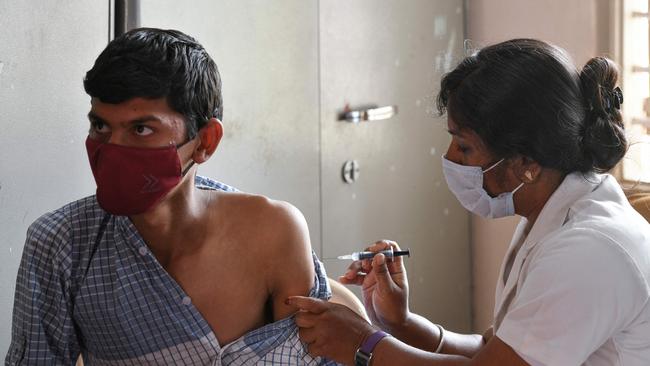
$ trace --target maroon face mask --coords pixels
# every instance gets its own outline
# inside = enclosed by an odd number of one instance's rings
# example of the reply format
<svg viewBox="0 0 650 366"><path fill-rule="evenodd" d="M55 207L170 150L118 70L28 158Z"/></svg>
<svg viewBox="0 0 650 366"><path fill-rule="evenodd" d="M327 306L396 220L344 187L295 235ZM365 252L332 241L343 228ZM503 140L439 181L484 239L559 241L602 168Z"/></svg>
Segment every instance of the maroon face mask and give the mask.
<svg viewBox="0 0 650 366"><path fill-rule="evenodd" d="M178 184L189 168L182 172L177 150L182 145L159 148L142 148L122 146L98 141L88 137L86 141L86 147L91 167L97 186L96 196L99 204L105 211L114 215L134 215L146 212L159 202L170 190Z"/></svg>

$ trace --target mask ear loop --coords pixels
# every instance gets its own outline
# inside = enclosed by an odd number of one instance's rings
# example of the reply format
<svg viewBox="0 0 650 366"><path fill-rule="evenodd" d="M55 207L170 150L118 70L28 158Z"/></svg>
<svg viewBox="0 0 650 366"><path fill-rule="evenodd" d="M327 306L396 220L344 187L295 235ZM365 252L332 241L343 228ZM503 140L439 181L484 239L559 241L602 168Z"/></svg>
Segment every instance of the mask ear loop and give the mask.
<svg viewBox="0 0 650 366"><path fill-rule="evenodd" d="M528 180L532 182L533 178L532 174L530 171L526 171L524 174L524 175ZM526 182L522 181L520 185L512 191L513 196L514 194L514 193L518 191Z"/></svg>
<svg viewBox="0 0 650 366"><path fill-rule="evenodd" d="M493 169L494 168L506 159L504 158L502 158L502 159L498 161L485 170L482 171L482 173L486 173Z"/></svg>
<svg viewBox="0 0 650 366"><path fill-rule="evenodd" d="M187 173L194 165L195 164L194 160L192 160L188 167L184 170L183 169L182 174L181 176L184 177Z"/></svg>
<svg viewBox="0 0 650 366"><path fill-rule="evenodd" d="M194 166L195 162L196 161L192 160L188 167L183 170L181 174L181 177L185 177L185 176L190 169ZM191 138L180 144L176 145L175 146L177 150L182 147L189 143L189 142L193 140L193 138Z"/></svg>
<svg viewBox="0 0 650 366"><path fill-rule="evenodd" d="M501 159L482 172L485 173L486 173L494 168L506 159L504 158ZM513 196L525 183L526 182L521 182L521 184L516 187L511 193ZM531 174L528 170L526 173Z"/></svg>
<svg viewBox="0 0 650 366"><path fill-rule="evenodd" d="M176 145L175 144L176 149L178 149L184 146L189 143L189 142L193 140L194 139L189 139L184 142L180 144ZM173 145L173 142L170 142L171 145Z"/></svg>

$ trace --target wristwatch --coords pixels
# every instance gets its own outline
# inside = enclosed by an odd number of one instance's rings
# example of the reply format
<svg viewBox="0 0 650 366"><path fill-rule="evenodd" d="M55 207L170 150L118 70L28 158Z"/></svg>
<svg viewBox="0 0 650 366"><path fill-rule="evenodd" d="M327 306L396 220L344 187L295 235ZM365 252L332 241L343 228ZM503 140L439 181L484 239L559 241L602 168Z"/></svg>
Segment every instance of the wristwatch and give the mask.
<svg viewBox="0 0 650 366"><path fill-rule="evenodd" d="M369 336L362 344L357 350L355 354L355 366L369 366L373 355L373 351L375 347L380 340L390 335L380 330L378 330Z"/></svg>

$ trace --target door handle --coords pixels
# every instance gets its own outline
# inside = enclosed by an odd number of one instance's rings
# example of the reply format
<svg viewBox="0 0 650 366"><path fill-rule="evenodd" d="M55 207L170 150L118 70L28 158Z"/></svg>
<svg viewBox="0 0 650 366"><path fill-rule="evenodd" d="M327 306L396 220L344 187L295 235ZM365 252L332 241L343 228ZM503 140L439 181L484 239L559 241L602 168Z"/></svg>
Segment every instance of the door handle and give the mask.
<svg viewBox="0 0 650 366"><path fill-rule="evenodd" d="M364 121L368 121L385 120L390 118L397 114L398 108L395 104L390 106L378 107L374 106L366 108L351 110L347 107L339 116L339 121L345 121L351 123L358 123Z"/></svg>

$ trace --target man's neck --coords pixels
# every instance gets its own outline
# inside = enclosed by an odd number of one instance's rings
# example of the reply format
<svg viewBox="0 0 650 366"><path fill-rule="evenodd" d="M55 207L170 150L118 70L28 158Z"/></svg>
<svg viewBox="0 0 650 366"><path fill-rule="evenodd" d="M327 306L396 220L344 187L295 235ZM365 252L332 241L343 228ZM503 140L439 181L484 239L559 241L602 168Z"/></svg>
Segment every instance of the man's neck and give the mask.
<svg viewBox="0 0 650 366"><path fill-rule="evenodd" d="M196 249L195 245L199 244L203 241L198 239L204 236L205 232L202 228L207 208L206 200L210 197L194 187L193 177L191 176L185 179L166 197L153 209L143 214L130 216L132 222L151 250L159 257L173 257Z"/></svg>

